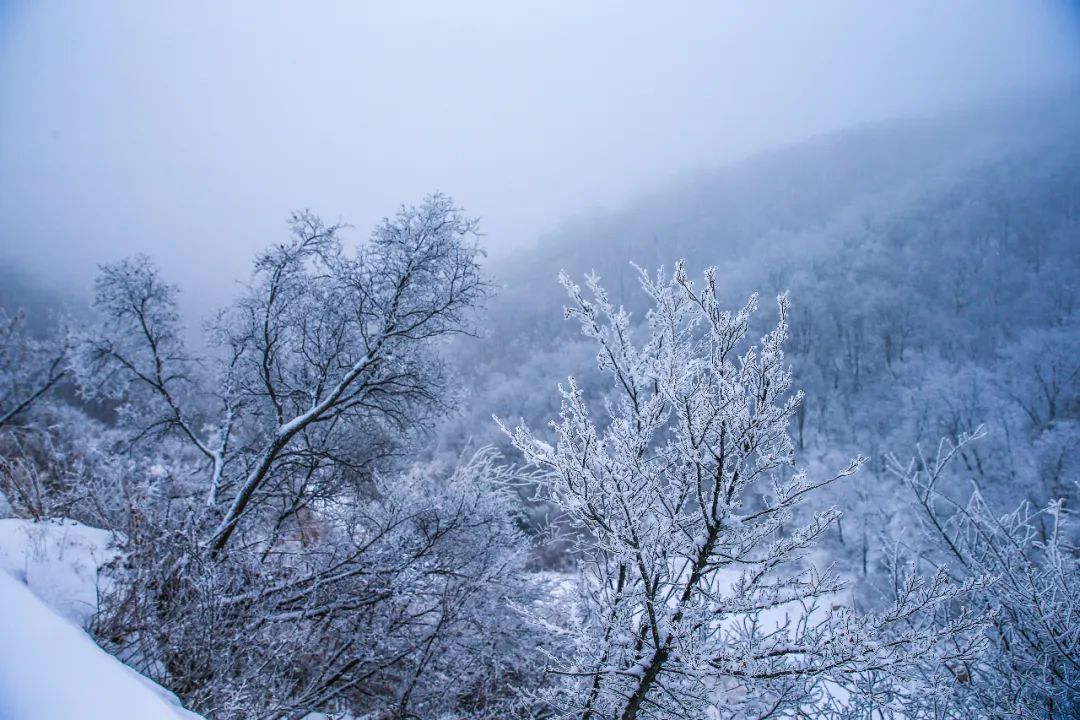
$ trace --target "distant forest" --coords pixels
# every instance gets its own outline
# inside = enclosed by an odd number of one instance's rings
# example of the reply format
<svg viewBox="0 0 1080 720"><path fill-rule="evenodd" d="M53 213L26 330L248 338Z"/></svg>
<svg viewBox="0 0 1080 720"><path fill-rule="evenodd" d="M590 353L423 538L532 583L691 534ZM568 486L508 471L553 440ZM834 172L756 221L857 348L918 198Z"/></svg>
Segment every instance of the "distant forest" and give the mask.
<svg viewBox="0 0 1080 720"><path fill-rule="evenodd" d="M347 712L358 718L1070 718L1080 708L1080 239L1080 92L1073 86L931 118L865 126L689 176L622 208L573 218L511 259L489 264L479 250L477 221L439 193L386 219L354 255L340 239L341 229L305 212L292 216L288 236L270 239L235 301L212 318L182 318L168 273L150 258L104 259L91 302L51 291L12 268L0 281L0 514L43 521L62 517L114 531L121 552L90 630L99 644L210 718L302 718L310 712Z"/></svg>

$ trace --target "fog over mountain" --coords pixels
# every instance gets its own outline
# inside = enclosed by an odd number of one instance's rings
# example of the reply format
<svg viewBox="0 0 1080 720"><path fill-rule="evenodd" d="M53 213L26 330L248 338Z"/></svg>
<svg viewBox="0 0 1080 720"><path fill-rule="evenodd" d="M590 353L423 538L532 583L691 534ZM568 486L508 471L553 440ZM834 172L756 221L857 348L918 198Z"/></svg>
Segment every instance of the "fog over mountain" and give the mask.
<svg viewBox="0 0 1080 720"><path fill-rule="evenodd" d="M361 241L374 221L426 193L442 189L483 220L486 246L498 257L529 246L570 216L592 207L614 208L688 170L705 169L826 132L898 116L923 116L1021 88L1056 82L1080 72L1080 16L1068 2L877 3L872 13L860 2L697 4L671 9L647 3L588 3L569 10L546 3L418 3L395 7L327 2L313 10L287 4L109 2L75 3L6 2L0 8L0 209L6 219L4 250L35 273L84 291L98 262L141 251L167 262L193 311L203 315L230 298L252 252L279 237L288 212L306 207L356 226L350 240Z"/></svg>
<svg viewBox="0 0 1080 720"><path fill-rule="evenodd" d="M52 720L57 712L217 720L1070 720L1080 715L1080 8L1064 2L597 3L138 3L0 3L0 555L0 626L14 628L0 654L0 718Z"/></svg>
<svg viewBox="0 0 1080 720"><path fill-rule="evenodd" d="M567 296L556 279L564 269L580 283L588 272L598 273L616 302L625 303L642 322L645 303L633 263L649 269L684 259L694 271L718 265L722 296L733 304L750 293L791 293L796 315L818 315L818 325L848 322L865 311L860 299L926 307L956 274L979 273L958 249L1006 218L1005 245L994 249L996 260L1008 267L1010 252L1024 256L1049 243L1066 263L1039 270L1054 273L1053 287L1072 296L1075 211L1080 200L1080 86L1069 84L1048 92L1029 93L926 119L885 122L827 135L733 165L688 175L655 193L638 197L623 210L578 217L544 238L542 246L508 261L492 263L501 288L486 323L486 337L461 342L462 366L477 391L461 424L474 439L499 440L494 425L483 426L490 413L521 414L534 423L556 412L555 398L545 391L542 414L516 384L549 388L581 368L584 359L567 348L591 346L561 314ZM934 351L957 336L983 333L986 318L974 306L956 314L948 331L922 333L921 351ZM1031 305L1014 305L1007 323L973 354L981 358L1024 326L1041 322ZM1028 277L1019 287L1047 294L1052 288ZM866 338L868 355L878 351L879 338ZM917 326L918 312L903 310ZM480 380L498 376L497 384Z"/></svg>

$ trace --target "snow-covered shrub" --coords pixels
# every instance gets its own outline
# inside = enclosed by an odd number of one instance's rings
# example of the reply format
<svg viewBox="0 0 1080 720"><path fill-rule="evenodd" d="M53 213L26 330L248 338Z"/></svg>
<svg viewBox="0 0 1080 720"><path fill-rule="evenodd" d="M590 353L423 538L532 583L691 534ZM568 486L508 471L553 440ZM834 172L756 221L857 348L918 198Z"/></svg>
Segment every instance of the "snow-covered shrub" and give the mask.
<svg viewBox="0 0 1080 720"><path fill-rule="evenodd" d="M976 479L967 486L966 496L959 491L976 473L955 468L957 459L985 434L980 430L952 441L943 439L932 457L921 452L907 464L891 458L892 471L908 485L922 532L905 540L921 561L946 572L953 583L962 584L974 577L990 577L994 582L974 593L967 603L987 609L993 620L986 633L986 650L977 657L946 667L927 665L926 675L949 673L956 681L951 701L923 714L927 717L1043 718L1073 718L1080 714L1080 565L1076 544L1070 541L1074 512L1059 498L1040 508L1024 500L1005 513L993 510Z"/></svg>
<svg viewBox="0 0 1080 720"><path fill-rule="evenodd" d="M314 708L365 711L393 709L426 717L443 708L470 707L489 710L513 699L514 677L526 671L508 650L524 639L508 601L521 600L520 572L524 545L516 526L504 470L487 451L478 453L447 473L428 466L376 477L362 494L345 495L284 522L271 543L221 557L210 556L195 523L185 518L185 507L160 500L144 508L144 518L125 546L125 563L112 593L106 595L94 630L109 650L147 676L177 692L189 706L215 718L275 718Z"/></svg>
<svg viewBox="0 0 1080 720"><path fill-rule="evenodd" d="M581 594L575 611L558 623L566 648L552 659L558 683L544 697L560 718L746 718L826 712L828 687L852 686L874 672L892 673L928 656L954 662L971 657L974 647L963 638L979 621L961 613L940 627L926 617L929 611L967 593L974 583L950 583L943 572L927 578L898 566L893 602L877 613L858 613L835 599L841 579L807 561L807 553L840 513L832 508L797 524L792 513L812 492L857 470L861 458L834 476L812 478L794 469L794 451L787 429L802 397L789 391L791 376L781 349L787 333L788 300L780 296L778 325L754 347L745 341L756 299L732 313L718 301L715 269L706 272L704 288L696 289L679 263L672 275L640 273L641 285L651 301L645 338L637 339L626 310L613 306L595 275L587 279L591 297L563 276L572 303L566 312L598 346L598 366L610 379L610 395L592 404L572 377L563 389L560 419L552 423L554 445L523 425L510 434L529 462L547 470L547 493L581 528Z"/></svg>

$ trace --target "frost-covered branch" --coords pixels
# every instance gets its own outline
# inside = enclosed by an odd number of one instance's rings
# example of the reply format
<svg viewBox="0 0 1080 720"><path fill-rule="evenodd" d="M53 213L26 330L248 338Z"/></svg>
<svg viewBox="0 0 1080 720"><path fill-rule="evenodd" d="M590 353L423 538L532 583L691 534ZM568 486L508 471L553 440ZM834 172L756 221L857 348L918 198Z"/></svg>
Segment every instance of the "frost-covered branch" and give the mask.
<svg viewBox="0 0 1080 720"><path fill-rule="evenodd" d="M800 403L783 356L789 310L787 297L778 298L778 325L755 345L746 342L757 299L732 313L718 301L716 271L709 270L699 291L680 262L672 275L639 273L642 287L651 300L647 335L638 340L628 313L612 304L595 276L587 278L587 293L563 275L571 303L566 312L598 346L598 365L612 383L602 408L593 408L573 377L563 386L560 419L552 423L553 444L524 426L507 432L528 461L547 470L546 492L583 530L581 611L563 628L574 644L554 670L565 682L549 699L562 717L605 718L699 717L709 707L727 717L748 717L769 701L777 712L805 703L819 679L899 666L945 638L968 631L978 622L966 617L949 628L900 628L912 615L968 593L971 587L950 587L941 579L910 578L896 605L880 615L855 615L841 605L819 606L842 586L832 572L817 573L806 555L839 512L823 511L795 526L793 510L813 491L855 472L864 459L858 458L840 473L817 480L791 469L795 458L787 427ZM793 677L802 684L797 688L784 684Z"/></svg>
<svg viewBox="0 0 1080 720"><path fill-rule="evenodd" d="M69 346L64 333L57 333L51 338L41 339L33 337L27 328L25 315L20 312L10 314L0 307L0 429L11 425L32 406L58 384L66 375Z"/></svg>

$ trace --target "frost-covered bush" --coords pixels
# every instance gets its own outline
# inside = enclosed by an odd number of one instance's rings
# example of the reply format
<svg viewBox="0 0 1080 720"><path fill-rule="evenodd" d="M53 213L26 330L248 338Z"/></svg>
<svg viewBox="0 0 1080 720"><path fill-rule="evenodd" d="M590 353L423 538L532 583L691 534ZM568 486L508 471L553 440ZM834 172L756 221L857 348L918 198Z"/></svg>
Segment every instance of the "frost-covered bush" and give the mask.
<svg viewBox="0 0 1080 720"><path fill-rule="evenodd" d="M830 570L819 571L806 555L840 513L835 507L797 523L793 512L816 490L857 470L861 458L833 477L814 478L796 470L788 427L802 396L789 391L791 376L781 349L787 334L788 301L779 297L779 323L755 346L746 341L755 298L735 313L725 310L718 299L716 271L707 271L703 288L695 288L680 263L670 277L640 273L640 282L652 305L643 337L637 339L626 310L613 306L594 275L587 280L591 297L563 276L572 303L566 312L596 344L598 365L610 382L603 402L590 402L573 378L562 389L561 417L552 423L553 445L523 425L510 435L527 460L546 470L549 498L581 527L581 591L576 610L556 624L566 647L553 658L554 687L543 696L559 718L743 718L827 712L829 687L855 686L873 672L896 673L929 656L950 663L971 657L975 648L965 637L979 621L962 613L937 626L931 611L967 593L974 583L950 583L943 572L927 578L898 566L892 602L877 613L857 613L836 597L843 584Z"/></svg>
<svg viewBox="0 0 1080 720"><path fill-rule="evenodd" d="M986 648L979 656L946 668L956 681L953 698L925 717L1072 718L1080 714L1080 550L1070 538L1075 513L1059 498L1040 508L1025 500L1003 514L989 505L977 480L967 486L974 473L955 468L958 458L984 435L981 430L953 441L943 440L932 457L921 453L906 465L891 457L892 471L908 485L922 532L905 540L911 550L932 567L948 568L948 577L958 585L978 576L992 579L992 583L974 593L968 602L988 611L993 620L986 631ZM927 666L926 674L941 673L942 667ZM956 486L967 485L966 497Z"/></svg>
<svg viewBox="0 0 1080 720"><path fill-rule="evenodd" d="M106 595L94 631L107 648L144 674L178 693L190 707L215 718L279 718L315 708L356 712L393 710L403 716L429 717L446 708L493 709L513 700L514 682L528 683L528 665L507 651L525 639L507 602L523 600L519 578L524 548L505 483L505 471L490 452L480 452L448 472L429 466L377 477L363 494L342 496L294 519L269 545L219 558L211 557L184 506L161 498L146 504L124 548L126 555L113 593Z"/></svg>

